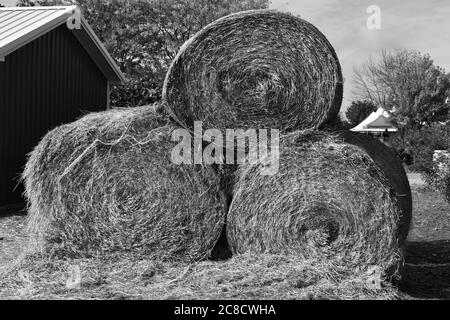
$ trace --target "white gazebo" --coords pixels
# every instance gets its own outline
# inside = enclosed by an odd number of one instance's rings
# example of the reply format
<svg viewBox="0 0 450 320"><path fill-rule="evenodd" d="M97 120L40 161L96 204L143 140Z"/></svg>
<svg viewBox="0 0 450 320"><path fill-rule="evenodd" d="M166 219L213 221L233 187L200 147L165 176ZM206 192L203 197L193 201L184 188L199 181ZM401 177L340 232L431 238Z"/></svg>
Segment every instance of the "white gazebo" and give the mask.
<svg viewBox="0 0 450 320"><path fill-rule="evenodd" d="M398 130L394 125L390 119L390 114L381 107L376 111L372 112L368 117L355 127L351 129L351 131L360 132L372 133L395 132Z"/></svg>

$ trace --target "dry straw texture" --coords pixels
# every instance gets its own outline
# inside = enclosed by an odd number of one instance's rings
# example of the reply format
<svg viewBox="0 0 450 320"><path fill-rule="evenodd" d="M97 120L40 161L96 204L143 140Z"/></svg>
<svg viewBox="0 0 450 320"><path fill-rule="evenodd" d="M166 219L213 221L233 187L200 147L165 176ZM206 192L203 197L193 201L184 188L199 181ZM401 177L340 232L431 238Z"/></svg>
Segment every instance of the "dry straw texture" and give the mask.
<svg viewBox="0 0 450 320"><path fill-rule="evenodd" d="M404 243L408 235L409 230L412 217L412 196L408 178L401 162L397 156L394 150L377 140L367 135L356 133L349 131L340 131L339 135L345 142L362 148L374 161L382 170L390 182L399 204L401 208L401 217L398 228L399 228L399 239L400 243Z"/></svg>
<svg viewBox="0 0 450 320"><path fill-rule="evenodd" d="M122 256L118 259L106 257L99 259L57 259L47 260L36 255L27 257L5 272L0 274L0 299L179 299L187 300L198 299L288 299L399 299L407 297L388 283L373 284L373 277L364 272L350 274L337 266L330 266L329 262L317 260L303 260L293 256L259 255L240 255L224 262L206 261L190 264L171 262L162 262L130 256Z"/></svg>
<svg viewBox="0 0 450 320"><path fill-rule="evenodd" d="M132 252L135 256L143 255L157 259L196 260L208 256L219 236L224 223L226 211L226 201L219 189L219 179L209 168L192 165L176 165L171 162L171 148L175 144L169 140L174 126L169 125L149 107L141 107L90 114L73 123L61 126L48 133L31 154L23 175L26 186L26 194L29 204L29 229L37 243L51 256L74 257L97 256L110 252Z"/></svg>
<svg viewBox="0 0 450 320"><path fill-rule="evenodd" d="M271 128L285 131L296 129L316 128L337 114L340 108L342 97L342 77L340 65L334 50L324 35L308 22L289 14L267 10L236 13L217 20L207 26L185 43L174 60L166 77L163 90L163 99L166 103L165 107L173 118L181 125L193 129L193 121L203 121L203 127L223 129L230 128Z"/></svg>
<svg viewBox="0 0 450 320"><path fill-rule="evenodd" d="M399 237L399 228L407 226L402 220L409 222L409 217L403 217L400 205L388 177L364 149L347 142L338 134L323 132L306 131L293 133L282 138L280 145L280 171L274 176L265 176L260 174L261 164L241 166L239 173L239 179L235 186L234 197L229 211L227 225L227 237L233 253L260 252L294 254L304 259L315 258L338 262L351 270L365 270L374 265L384 271L386 276L396 276L402 264L402 246L403 236Z"/></svg>

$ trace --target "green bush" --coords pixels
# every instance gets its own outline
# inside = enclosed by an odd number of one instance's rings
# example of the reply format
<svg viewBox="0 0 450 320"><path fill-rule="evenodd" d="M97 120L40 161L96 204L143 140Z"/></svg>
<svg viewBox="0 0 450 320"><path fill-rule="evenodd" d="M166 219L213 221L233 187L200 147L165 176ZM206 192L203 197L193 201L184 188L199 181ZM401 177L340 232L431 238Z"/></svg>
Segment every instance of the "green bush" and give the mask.
<svg viewBox="0 0 450 320"><path fill-rule="evenodd" d="M448 177L444 180L444 194L446 198L446 199L450 204L450 176L446 176Z"/></svg>
<svg viewBox="0 0 450 320"><path fill-rule="evenodd" d="M417 129L405 129L390 137L390 143L404 163L408 165L408 168L412 171L421 173L428 184L437 187L445 193L448 200L450 201L450 172L439 172L438 167L433 160L433 155L435 150L450 150L450 125L435 124Z"/></svg>

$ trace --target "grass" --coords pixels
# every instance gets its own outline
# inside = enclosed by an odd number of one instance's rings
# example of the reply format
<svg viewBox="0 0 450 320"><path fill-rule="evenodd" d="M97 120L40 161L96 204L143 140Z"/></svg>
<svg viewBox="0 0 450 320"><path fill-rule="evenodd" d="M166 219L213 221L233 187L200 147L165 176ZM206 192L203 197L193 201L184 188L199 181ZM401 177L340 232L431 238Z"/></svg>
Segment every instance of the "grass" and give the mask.
<svg viewBox="0 0 450 320"><path fill-rule="evenodd" d="M322 277L320 271L321 265L320 261L300 262L294 258L275 256L239 256L227 261L206 261L194 264L170 263L157 263L150 260L137 260L132 257L110 257L102 259L51 260L42 259L39 255L30 256L19 262L12 262L15 257L19 256L26 238L22 232L24 216L11 215L0 219L0 275L0 299L418 299L450 299L450 207L437 192L423 187L413 187L413 199L414 203L413 224L409 239L404 275L399 285L400 291L387 284L377 288L369 283L370 277L361 276L343 279L331 277L327 278Z"/></svg>
<svg viewBox="0 0 450 320"><path fill-rule="evenodd" d="M411 297L426 299L450 299L450 207L444 200L441 194L427 187L422 187L416 186L412 188L413 192L413 226L409 236L407 250L406 262L403 279L399 286L401 290L408 293Z"/></svg>

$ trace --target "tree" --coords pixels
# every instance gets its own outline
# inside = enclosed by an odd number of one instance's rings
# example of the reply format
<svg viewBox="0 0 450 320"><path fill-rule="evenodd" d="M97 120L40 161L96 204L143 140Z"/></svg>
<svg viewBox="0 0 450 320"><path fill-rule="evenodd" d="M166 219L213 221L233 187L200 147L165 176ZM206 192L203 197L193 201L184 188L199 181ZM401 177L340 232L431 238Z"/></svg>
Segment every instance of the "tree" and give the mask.
<svg viewBox="0 0 450 320"><path fill-rule="evenodd" d="M435 65L433 61L429 55L407 50L397 50L390 52L382 50L377 61L370 59L359 68L354 70L355 95L360 99L369 101L384 108L391 113L398 126L410 128L415 127L419 128L434 122L446 120L449 115L450 75L445 73L443 69Z"/></svg>
<svg viewBox="0 0 450 320"><path fill-rule="evenodd" d="M353 101L349 108L347 110L345 115L348 120L348 121L351 126L352 127L356 126L369 116L372 112L376 111L377 109L376 105L369 101Z"/></svg>
<svg viewBox="0 0 450 320"><path fill-rule="evenodd" d="M135 106L153 103L161 98L162 84L166 73L169 66L182 44L209 23L225 15L243 10L268 8L269 0L65 0L21 0L21 5L47 5L76 4L82 9L83 15L97 34L128 79L128 83L124 86L116 86L111 93L111 103L115 106Z"/></svg>
<svg viewBox="0 0 450 320"><path fill-rule="evenodd" d="M412 128L406 131L402 140L398 135L390 136L390 144L394 147L401 158L410 160L408 164L410 170L420 172L428 184L437 188L446 198L450 202L450 169L450 163L448 158L442 158L445 170L440 169L434 158L434 154L435 150L446 150L450 151L450 124L433 124L428 126L418 129Z"/></svg>

